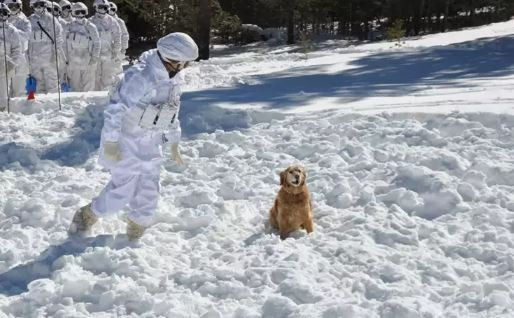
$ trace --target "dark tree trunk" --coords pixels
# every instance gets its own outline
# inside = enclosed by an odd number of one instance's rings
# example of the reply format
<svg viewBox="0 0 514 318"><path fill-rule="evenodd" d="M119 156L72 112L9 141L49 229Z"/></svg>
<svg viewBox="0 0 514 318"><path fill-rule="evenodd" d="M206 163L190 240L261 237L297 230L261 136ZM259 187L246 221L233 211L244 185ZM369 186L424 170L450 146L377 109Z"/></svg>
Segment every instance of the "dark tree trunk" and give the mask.
<svg viewBox="0 0 514 318"><path fill-rule="evenodd" d="M471 0L470 8L469 23L470 26L474 26L475 24L475 1L473 0Z"/></svg>
<svg viewBox="0 0 514 318"><path fill-rule="evenodd" d="M294 34L295 34L294 29L295 25L294 16L295 4L295 0L286 0L287 22L287 44L294 44L295 42L295 38Z"/></svg>
<svg viewBox="0 0 514 318"><path fill-rule="evenodd" d="M198 36L199 56L199 60L205 60L209 59L210 55L210 49L209 51L210 43L211 19L211 11L212 7L211 0L200 0L199 3L198 26Z"/></svg>
<svg viewBox="0 0 514 318"><path fill-rule="evenodd" d="M438 30L441 32L443 32L444 31L443 24L441 21L441 15L444 15L441 12L437 11L436 25L433 29L435 30L437 25Z"/></svg>
<svg viewBox="0 0 514 318"><path fill-rule="evenodd" d="M427 1L424 16L425 16L425 20L423 28L425 34L431 32L432 26L432 12L431 1Z"/></svg>
<svg viewBox="0 0 514 318"><path fill-rule="evenodd" d="M450 0L446 0L445 7L444 17L443 30L441 31L446 32L448 29L448 22L449 14Z"/></svg>
<svg viewBox="0 0 514 318"><path fill-rule="evenodd" d="M418 5L414 4L415 5L414 10L414 17L413 24L414 34L417 36L420 32L422 28L422 19L423 15L424 3L425 0L419 0L419 4Z"/></svg>

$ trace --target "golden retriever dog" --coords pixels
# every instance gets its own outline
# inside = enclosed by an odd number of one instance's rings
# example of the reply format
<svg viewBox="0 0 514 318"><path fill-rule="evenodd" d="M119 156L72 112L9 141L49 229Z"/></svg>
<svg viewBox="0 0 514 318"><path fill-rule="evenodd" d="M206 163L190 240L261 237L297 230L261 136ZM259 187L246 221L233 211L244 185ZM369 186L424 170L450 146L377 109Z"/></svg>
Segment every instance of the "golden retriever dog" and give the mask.
<svg viewBox="0 0 514 318"><path fill-rule="evenodd" d="M304 168L298 165L294 165L289 167L280 173L280 183L281 187L275 200L273 206L270 210L269 221L271 226L279 230L281 240L284 239L291 233L301 228L305 229L309 234L314 230L312 210L312 206L310 198L310 194L306 185L306 173Z"/></svg>

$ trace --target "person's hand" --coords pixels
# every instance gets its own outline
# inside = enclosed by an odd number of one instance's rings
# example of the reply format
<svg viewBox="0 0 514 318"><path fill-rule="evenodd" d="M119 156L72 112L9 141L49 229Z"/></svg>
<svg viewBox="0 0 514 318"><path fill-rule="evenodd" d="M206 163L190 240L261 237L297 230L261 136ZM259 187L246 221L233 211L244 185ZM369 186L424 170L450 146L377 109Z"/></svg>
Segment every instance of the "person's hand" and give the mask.
<svg viewBox="0 0 514 318"><path fill-rule="evenodd" d="M118 143L116 142L104 142L104 157L108 160L113 162L117 162L121 160L122 158Z"/></svg>
<svg viewBox="0 0 514 318"><path fill-rule="evenodd" d="M184 162L182 159L179 148L178 143L174 143L172 144L171 145L171 159L175 161L176 163L180 165L184 164Z"/></svg>

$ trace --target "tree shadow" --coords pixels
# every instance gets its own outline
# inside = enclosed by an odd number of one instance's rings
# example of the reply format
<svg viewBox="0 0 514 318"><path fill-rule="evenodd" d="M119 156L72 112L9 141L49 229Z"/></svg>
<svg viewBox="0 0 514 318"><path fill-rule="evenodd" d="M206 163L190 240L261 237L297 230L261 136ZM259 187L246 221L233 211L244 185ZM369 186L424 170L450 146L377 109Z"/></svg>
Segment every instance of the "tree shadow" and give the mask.
<svg viewBox="0 0 514 318"><path fill-rule="evenodd" d="M71 167L83 165L100 148L100 137L104 119L103 115L104 105L91 104L86 107L83 112L79 113L72 128L75 133L64 141L50 145L45 149L35 149L32 145L12 142L0 145L0 170L23 168L30 172L34 172L39 166L42 160L51 161L59 165ZM183 139L191 138L200 133L211 133L220 129L226 131L242 129L250 127L252 123L252 119L248 112L241 110L228 110L214 105L204 108L195 108L195 105L190 105L186 103L181 109L179 116L181 123Z"/></svg>
<svg viewBox="0 0 514 318"><path fill-rule="evenodd" d="M78 237L70 238L61 244L48 247L37 259L28 263L17 266L5 272L0 274L0 294L4 294L8 296L18 295L28 290L28 285L35 280L45 278L49 278L52 274L54 270L53 263L59 258L66 255L71 255L76 256L82 253L89 247L109 247L112 249L119 250L131 245L126 235L101 235L94 237L82 238Z"/></svg>
<svg viewBox="0 0 514 318"><path fill-rule="evenodd" d="M410 52L394 50L367 55L350 63L353 68L332 74L333 63L295 68L280 72L252 77L253 85L239 85L235 87L204 90L185 94L185 99L200 107L209 107L222 104L226 106L235 105L257 106L270 110L301 106L314 99L329 97L335 97L342 107L349 102L360 100L372 96L403 96L422 90L427 86L450 85L454 87L472 87L473 83L455 81L479 78L491 78L512 74L514 70L514 35L505 37L487 38L445 46L427 48Z"/></svg>
<svg viewBox="0 0 514 318"><path fill-rule="evenodd" d="M181 111L179 116L184 138L192 138L199 133L211 133L217 130L230 131L248 128L260 120L270 120L274 118L271 112L301 106L320 98L335 98L342 108L348 103L369 97L386 96L402 96L418 92L429 86L471 87L475 84L470 79L484 79L508 75L514 73L514 35L505 37L487 38L445 46L427 48L410 52L393 50L366 55L350 63L353 68L334 73L330 71L335 67L333 63L295 68L280 72L252 77L253 85L240 85L228 88L221 88L184 93ZM25 145L10 144L0 146L3 153L12 153L12 155L0 159L0 169L16 161L26 168L33 168L39 154L40 159L53 161L64 166L77 166L85 163L99 147L101 130L103 125L103 105L92 104L87 106L78 116L73 127L76 132L69 140L53 145L42 151L36 151Z"/></svg>
<svg viewBox="0 0 514 318"><path fill-rule="evenodd" d="M90 104L77 117L74 125L72 129L77 132L70 138L72 139L61 143L55 144L43 151L40 157L43 160L49 160L54 161L63 166L75 166L83 164L89 159L92 153L96 152L100 145L100 137L103 124L103 115L104 105Z"/></svg>
<svg viewBox="0 0 514 318"><path fill-rule="evenodd" d="M14 142L10 142L2 145L0 145L0 154L2 154L0 157L0 171L5 170L10 168L14 165L16 166L25 168L30 171L34 171L34 170L39 162L39 157L36 151L28 145L20 144Z"/></svg>

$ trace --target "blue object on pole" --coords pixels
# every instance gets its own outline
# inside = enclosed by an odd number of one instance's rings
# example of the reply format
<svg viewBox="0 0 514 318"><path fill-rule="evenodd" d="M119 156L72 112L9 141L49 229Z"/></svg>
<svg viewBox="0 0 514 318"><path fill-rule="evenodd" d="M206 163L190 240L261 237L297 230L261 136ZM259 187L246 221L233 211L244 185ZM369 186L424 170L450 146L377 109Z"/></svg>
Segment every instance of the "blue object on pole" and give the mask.
<svg viewBox="0 0 514 318"><path fill-rule="evenodd" d="M26 80L26 86L25 86L27 93L27 95L32 95L36 92L37 88L37 82L36 78L29 74Z"/></svg>
<svg viewBox="0 0 514 318"><path fill-rule="evenodd" d="M64 82L62 83L61 84L61 91L64 92L70 92L71 88L72 87L68 84L70 83Z"/></svg>

